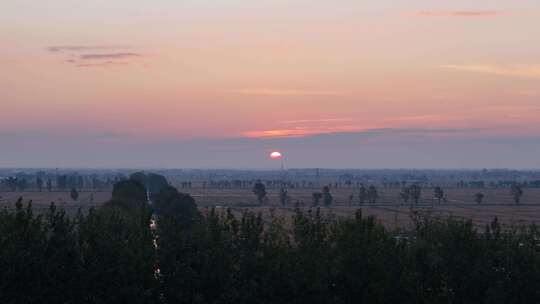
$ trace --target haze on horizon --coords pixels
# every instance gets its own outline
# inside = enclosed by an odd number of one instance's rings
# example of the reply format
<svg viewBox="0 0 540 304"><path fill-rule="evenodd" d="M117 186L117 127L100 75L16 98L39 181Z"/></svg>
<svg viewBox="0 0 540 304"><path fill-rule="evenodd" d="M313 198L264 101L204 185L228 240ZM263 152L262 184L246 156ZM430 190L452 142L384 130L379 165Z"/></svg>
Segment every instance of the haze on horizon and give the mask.
<svg viewBox="0 0 540 304"><path fill-rule="evenodd" d="M287 167L385 168L540 168L540 3L536 0L451 1L389 0L372 1L240 0L73 1L69 0L38 1L23 0L0 2L0 134L0 167L133 167L272 168L280 166L267 157L274 148L285 152Z"/></svg>

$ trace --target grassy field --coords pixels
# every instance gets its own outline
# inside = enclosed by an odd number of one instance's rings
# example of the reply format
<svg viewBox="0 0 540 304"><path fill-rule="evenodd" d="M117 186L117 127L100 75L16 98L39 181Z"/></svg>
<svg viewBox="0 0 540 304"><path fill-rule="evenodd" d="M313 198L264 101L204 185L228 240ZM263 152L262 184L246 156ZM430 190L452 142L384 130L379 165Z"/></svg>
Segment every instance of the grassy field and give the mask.
<svg viewBox="0 0 540 304"><path fill-rule="evenodd" d="M513 225L540 223L540 189L526 189L520 205L514 205L508 189L446 189L447 202L441 205L431 199L433 191L425 188L422 193L422 200L418 206L414 206L413 210L428 212L436 216L453 216L472 219L476 225L483 226L492 221L495 216L503 223ZM195 189L179 189L193 195L201 208L216 206L224 208L230 207L238 214L247 209L267 215L273 212L279 215L292 215L296 203L307 208L311 205L311 193L317 190L303 189L289 189L291 206L284 208L279 205L278 189L268 189L268 205L260 207L250 189ZM332 190L335 205L330 208L322 208L323 212L337 217L344 216L352 216L359 207L365 215L374 215L382 223L390 227L410 225L411 206L403 206L399 198L399 189L379 189L380 198L376 204L370 204L358 205L356 189L341 188ZM10 207L19 197L23 197L25 202L32 200L34 208L39 211L45 210L53 201L71 214L76 213L80 208L84 211L93 206L99 206L110 198L110 192L87 192L81 191L79 198L76 202L71 199L68 192L0 192L0 205ZM479 191L485 194L483 205L477 205L473 200L473 195ZM355 205L349 207L349 198L350 194L355 194L354 201Z"/></svg>

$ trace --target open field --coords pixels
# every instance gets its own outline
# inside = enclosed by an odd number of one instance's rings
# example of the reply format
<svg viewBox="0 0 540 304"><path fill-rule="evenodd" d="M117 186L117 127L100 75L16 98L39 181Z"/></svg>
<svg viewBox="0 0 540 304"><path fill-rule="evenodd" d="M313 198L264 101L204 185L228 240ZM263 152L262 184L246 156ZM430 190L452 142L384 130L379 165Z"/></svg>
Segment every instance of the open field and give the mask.
<svg viewBox="0 0 540 304"><path fill-rule="evenodd" d="M0 192L0 206L12 207L15 202L21 197L23 198L23 203L26 205L31 199L34 210L39 212L45 210L49 207L51 202L53 202L57 205L65 209L68 214L75 214L80 208L84 211L93 206L99 206L111 198L111 192L79 192L79 197L77 201L73 201L70 196L70 192L36 192Z"/></svg>
<svg viewBox="0 0 540 304"><path fill-rule="evenodd" d="M199 188L187 189L183 189L179 188L179 191L189 193L196 198L198 204L203 206L212 205L240 206L247 205L254 205L258 204L256 199L250 189L203 189ZM486 205L513 205L514 203L510 194L510 190L506 188L498 189L488 189L455 188L444 190L447 198L447 203L462 205L476 205L474 202L474 194L481 191L485 196L483 202ZM334 205L343 206L349 206L349 195L354 194L353 203L358 204L358 189L354 188L340 188L336 189L330 189L334 199ZM378 188L379 198L376 204L391 205L400 205L401 203L399 196L400 189L392 188ZM320 191L320 189L288 189L288 194L293 205L297 202L306 206L310 205L312 200L311 196L313 192ZM526 188L522 200L522 205L535 204L540 205L540 189L536 188ZM439 204L432 198L434 189L422 189L422 198L419 205L426 205ZM268 194L269 204L279 206L279 189L267 189Z"/></svg>
<svg viewBox="0 0 540 304"><path fill-rule="evenodd" d="M495 216L503 223L511 225L519 225L535 223L540 223L540 189L526 189L521 205L515 206L507 189L446 189L447 202L440 205L435 201L431 199L432 190L424 188L421 203L412 210L428 212L435 216L453 216L472 219L476 225L483 226L493 220ZM260 207L250 189L207 189L195 188L179 190L191 193L195 198L201 209L212 206L225 207L230 207L238 214L247 209L269 215L271 211L278 215L292 215L295 203L308 209L311 204L311 194L316 189L289 189L290 206L284 208L279 206L278 189L268 189L268 205ZM398 189L379 189L380 198L376 204L369 204L359 205L355 196L353 201L354 205L349 207L349 197L351 193L356 194L357 189L351 188L331 189L334 197L334 205L330 208L322 208L322 212L331 214L337 217L354 215L355 211L361 208L364 215L375 215L379 221L389 227L404 226L410 224L411 208L400 203ZM69 192L0 192L0 206L12 206L17 199L22 196L25 202L32 200L34 208L38 211L46 210L52 201L63 208L70 214L76 213L80 208L84 211L93 206L99 206L110 198L110 192L87 192L81 191L78 202L70 199ZM473 195L478 192L486 194L483 205L478 205L473 202Z"/></svg>

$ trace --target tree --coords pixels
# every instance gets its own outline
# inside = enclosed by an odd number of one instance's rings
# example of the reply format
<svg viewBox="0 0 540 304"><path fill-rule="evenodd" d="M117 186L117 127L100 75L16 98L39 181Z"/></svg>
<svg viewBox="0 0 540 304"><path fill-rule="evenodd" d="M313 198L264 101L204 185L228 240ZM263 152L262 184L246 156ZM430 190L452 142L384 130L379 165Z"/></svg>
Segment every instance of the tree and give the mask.
<svg viewBox="0 0 540 304"><path fill-rule="evenodd" d="M72 200L77 201L79 197L79 195L78 191L74 188L72 188L70 194L70 196Z"/></svg>
<svg viewBox="0 0 540 304"><path fill-rule="evenodd" d="M57 184L57 189L62 190L64 190L67 186L67 176L65 175L61 175L57 177L57 181L56 186Z"/></svg>
<svg viewBox="0 0 540 304"><path fill-rule="evenodd" d="M400 192L400 197L404 204L408 204L408 202L411 196L410 189L410 187L403 187Z"/></svg>
<svg viewBox="0 0 540 304"><path fill-rule="evenodd" d="M484 194L479 192L474 195L474 200L477 204L481 204L484 198Z"/></svg>
<svg viewBox="0 0 540 304"><path fill-rule="evenodd" d="M43 179L41 177L37 177L36 181L36 185L38 189L39 192L41 192L43 188L43 183L44 185Z"/></svg>
<svg viewBox="0 0 540 304"><path fill-rule="evenodd" d="M181 193L175 188L171 186L167 186L167 188L161 190L159 194L157 195L154 203L155 213L159 216L165 216L172 217L186 221L193 219L198 212L197 207L195 201L191 195L187 194Z"/></svg>
<svg viewBox="0 0 540 304"><path fill-rule="evenodd" d="M256 196L259 203L260 204L262 205L267 194L265 185L260 181L262 180L257 180L257 181L254 185L252 191Z"/></svg>
<svg viewBox="0 0 540 304"><path fill-rule="evenodd" d="M518 204L520 203L522 195L523 195L523 191L520 185L516 183L513 183L511 187L511 194L515 203Z"/></svg>
<svg viewBox="0 0 540 304"><path fill-rule="evenodd" d="M360 204L364 204L368 197L367 190L366 188L362 183L359 189L359 193L358 197L359 201Z"/></svg>
<svg viewBox="0 0 540 304"><path fill-rule="evenodd" d="M333 201L333 198L330 192L330 190L328 186L324 186L322 190L323 202L326 207L331 206Z"/></svg>
<svg viewBox="0 0 540 304"><path fill-rule="evenodd" d="M415 204L418 204L421 197L421 188L418 184L414 184L409 187L410 197L414 200Z"/></svg>
<svg viewBox="0 0 540 304"><path fill-rule="evenodd" d="M169 184L167 180L164 176L158 174L150 173L146 176L146 183L144 184L148 191L152 200L154 200L159 193L163 190L168 188Z"/></svg>
<svg viewBox="0 0 540 304"><path fill-rule="evenodd" d="M280 189L279 198L282 206L286 206L289 199L288 195L288 191L284 188L282 188Z"/></svg>
<svg viewBox="0 0 540 304"><path fill-rule="evenodd" d="M25 191L27 187L28 184L26 178L20 178L17 183L17 187L19 191Z"/></svg>
<svg viewBox="0 0 540 304"><path fill-rule="evenodd" d="M48 192L51 192L52 190L52 180L49 178L48 180L47 178L46 185Z"/></svg>
<svg viewBox="0 0 540 304"><path fill-rule="evenodd" d="M112 199L104 205L109 206L117 207L124 210L135 210L144 209L148 208L147 194L144 186L137 181L131 180L125 180L119 182L115 184L112 193Z"/></svg>
<svg viewBox="0 0 540 304"><path fill-rule="evenodd" d="M436 186L434 190L434 196L438 201L439 205L444 196L444 192L440 186Z"/></svg>
<svg viewBox="0 0 540 304"><path fill-rule="evenodd" d="M374 202L375 204L379 196L378 193L377 189L374 185L370 185L368 189L367 195L368 197L369 202L373 204Z"/></svg>
<svg viewBox="0 0 540 304"><path fill-rule="evenodd" d="M322 200L323 194L320 192L313 192L312 195L312 205L315 206L319 206L320 202L321 198Z"/></svg>

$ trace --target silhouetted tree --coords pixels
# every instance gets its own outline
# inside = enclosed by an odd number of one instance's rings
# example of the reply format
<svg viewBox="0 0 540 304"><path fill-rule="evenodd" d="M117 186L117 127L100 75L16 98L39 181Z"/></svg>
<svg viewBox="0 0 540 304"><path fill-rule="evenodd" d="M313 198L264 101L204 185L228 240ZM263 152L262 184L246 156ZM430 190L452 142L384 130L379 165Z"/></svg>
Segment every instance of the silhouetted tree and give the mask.
<svg viewBox="0 0 540 304"><path fill-rule="evenodd" d="M41 177L37 177L36 181L36 185L38 189L39 192L41 192L43 188L43 183L44 185L43 179Z"/></svg>
<svg viewBox="0 0 540 304"><path fill-rule="evenodd" d="M322 200L323 194L320 192L313 192L312 195L312 206L319 206L320 202L321 198Z"/></svg>
<svg viewBox="0 0 540 304"><path fill-rule="evenodd" d="M367 195L368 197L369 202L373 204L374 202L375 204L379 196L378 193L377 189L374 185L370 185L368 189Z"/></svg>
<svg viewBox="0 0 540 304"><path fill-rule="evenodd" d="M282 206L286 206L289 199L288 192L285 188L281 188L280 191L279 196L280 202Z"/></svg>
<svg viewBox="0 0 540 304"><path fill-rule="evenodd" d="M17 181L17 187L19 191L25 191L28 185L26 178L19 178Z"/></svg>
<svg viewBox="0 0 540 304"><path fill-rule="evenodd" d="M259 180L254 184L252 191L256 196L259 203L260 204L262 205L267 194L265 185Z"/></svg>
<svg viewBox="0 0 540 304"><path fill-rule="evenodd" d="M363 205L368 198L368 193L366 187L362 184L361 183L359 190L358 199L359 197L359 203Z"/></svg>
<svg viewBox="0 0 540 304"><path fill-rule="evenodd" d="M197 212L197 207L194 199L188 194L181 193L174 187L169 186L161 190L159 194L158 194L154 203L155 213L159 216L163 216L174 217L183 221L187 221L193 219Z"/></svg>
<svg viewBox="0 0 540 304"><path fill-rule="evenodd" d="M145 187L137 181L133 180L125 180L119 182L115 184L112 193L112 197L110 201L104 204L107 206L112 206L120 208L127 211L136 210L142 210L148 208L147 196Z"/></svg>
<svg viewBox="0 0 540 304"><path fill-rule="evenodd" d="M333 199L333 198L330 192L330 188L328 186L324 186L326 187L323 187L322 192L324 206L326 206L327 207L332 205Z"/></svg>
<svg viewBox="0 0 540 304"><path fill-rule="evenodd" d="M442 199L443 199L444 195L444 191L443 190L440 186L436 186L434 189L434 196L438 201L439 205L440 204Z"/></svg>
<svg viewBox="0 0 540 304"><path fill-rule="evenodd" d="M70 196L72 200L77 201L79 197L79 195L78 191L74 188L72 190L71 188Z"/></svg>
<svg viewBox="0 0 540 304"><path fill-rule="evenodd" d="M410 198L410 187L403 187L400 192L399 194L401 199L404 204L408 204L408 202Z"/></svg>
<svg viewBox="0 0 540 304"><path fill-rule="evenodd" d="M57 189L62 190L66 189L67 185L67 176L65 175L61 175L57 177L57 184L56 182Z"/></svg>
<svg viewBox="0 0 540 304"><path fill-rule="evenodd" d="M52 190L52 180L49 178L48 180L47 178L46 185L48 192L51 192Z"/></svg>
<svg viewBox="0 0 540 304"><path fill-rule="evenodd" d="M523 195L523 191L520 185L516 183L513 183L511 187L511 194L515 203L518 204L520 203L522 195Z"/></svg>
<svg viewBox="0 0 540 304"><path fill-rule="evenodd" d="M412 199L414 200L415 204L418 204L421 197L421 188L418 184L414 184L409 187L409 192Z"/></svg>
<svg viewBox="0 0 540 304"><path fill-rule="evenodd" d="M477 204L481 204L484 198L484 194L479 192L474 195L474 200Z"/></svg>

